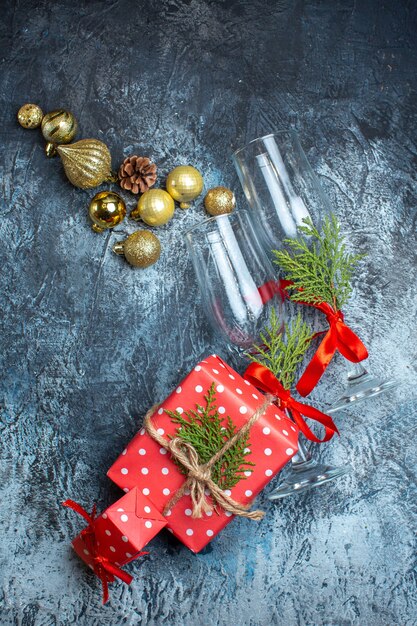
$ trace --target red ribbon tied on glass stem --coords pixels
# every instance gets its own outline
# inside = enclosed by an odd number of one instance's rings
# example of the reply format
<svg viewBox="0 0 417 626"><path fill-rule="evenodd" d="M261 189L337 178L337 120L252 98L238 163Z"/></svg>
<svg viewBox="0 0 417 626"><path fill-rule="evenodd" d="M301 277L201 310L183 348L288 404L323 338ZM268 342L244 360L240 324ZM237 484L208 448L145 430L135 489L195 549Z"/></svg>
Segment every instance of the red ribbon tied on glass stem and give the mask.
<svg viewBox="0 0 417 626"><path fill-rule="evenodd" d="M316 304L302 303L316 308L325 314L329 323L329 327L315 353L296 386L297 391L302 396L306 396L312 391L319 381L332 359L337 350L350 362L356 363L360 362L368 357L368 352L365 346L358 336L345 324L343 313L335 309L326 302Z"/></svg>
<svg viewBox="0 0 417 626"><path fill-rule="evenodd" d="M306 438L316 443L322 443L330 440L338 430L331 417L323 413L317 409L309 405L299 402L293 398L289 390L286 390L281 383L272 372L266 366L256 363L252 363L246 370L244 374L244 378L263 391L276 397L279 401L280 408L287 409L290 413L294 421ZM325 434L323 439L319 439L311 430L302 416L313 419L325 427Z"/></svg>
<svg viewBox="0 0 417 626"><path fill-rule="evenodd" d="M98 550L95 535L96 506L94 505L91 515L79 504L69 499L62 503L64 506L72 509L84 518L88 524L87 528L82 531L81 535L93 559L93 571L101 580L103 592L103 604L106 604L109 598L108 583L114 582L115 576L127 584L132 583L133 577L114 564L110 562L108 558L101 555Z"/></svg>

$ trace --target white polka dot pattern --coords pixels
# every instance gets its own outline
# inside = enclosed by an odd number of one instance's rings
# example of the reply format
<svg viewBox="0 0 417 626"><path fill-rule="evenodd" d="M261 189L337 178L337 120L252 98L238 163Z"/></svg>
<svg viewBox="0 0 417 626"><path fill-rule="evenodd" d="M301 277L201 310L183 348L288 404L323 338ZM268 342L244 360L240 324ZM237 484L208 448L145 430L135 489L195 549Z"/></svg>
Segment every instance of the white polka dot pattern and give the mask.
<svg viewBox="0 0 417 626"><path fill-rule="evenodd" d="M164 409L184 415L187 410L197 410L196 403L204 404L203 396L214 381L216 389L216 401L218 414L222 420L229 415L238 428L243 425L262 403L265 396L250 383L216 357L208 357L205 362L200 362L189 375L182 380L156 411L153 421L158 433L168 441L176 433L179 426L172 423ZM126 453L120 456L109 472L109 476L122 488L131 490L137 485L141 497L150 496L156 508L149 507L149 513L143 508L142 531L154 535L157 531L151 511L157 515L184 481L171 457L164 448L145 434L128 445ZM276 405L271 405L252 428L245 453L254 466L243 466L242 481L224 492L239 502L251 501L287 462L297 448L298 429ZM214 511L204 512L203 519L193 519L192 514L192 503L188 489L175 507L164 516L174 534L194 551L200 551L232 518L232 514L224 511L217 505ZM128 550L133 544L135 553L143 548L135 544L132 531L135 508L125 508L130 520L123 525L120 519L119 547L115 535L110 539L123 566L124 552L120 552L124 541L121 536L130 538L124 544ZM209 491L205 490L208 503L215 505ZM152 528L145 526L145 522L152 522Z"/></svg>

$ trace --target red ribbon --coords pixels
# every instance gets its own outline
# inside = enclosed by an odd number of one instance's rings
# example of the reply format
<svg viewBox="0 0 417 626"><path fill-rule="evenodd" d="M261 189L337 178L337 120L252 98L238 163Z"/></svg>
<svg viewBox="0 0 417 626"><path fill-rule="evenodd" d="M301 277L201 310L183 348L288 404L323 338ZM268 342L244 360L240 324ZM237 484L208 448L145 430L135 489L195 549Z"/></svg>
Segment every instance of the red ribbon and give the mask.
<svg viewBox="0 0 417 626"><path fill-rule="evenodd" d="M114 582L115 576L127 584L132 583L133 577L114 564L110 562L108 558L100 555L97 547L95 534L96 506L94 505L91 515L79 504L69 499L62 503L64 506L72 509L84 518L88 524L87 528L82 531L81 535L93 559L93 571L101 580L103 592L103 604L106 604L109 598L108 583Z"/></svg>
<svg viewBox="0 0 417 626"><path fill-rule="evenodd" d="M325 334L322 341L296 386L298 393L305 398L315 387L318 383L332 359L337 350L348 360L357 364L368 357L368 352L365 346L358 336L344 323L344 316L342 312L334 308L326 302L316 304L303 302L298 303L318 309L325 314L329 324L329 328L327 332L325 331L318 333L314 336ZM280 293L284 292L288 298L287 287L291 285L292 281L280 280Z"/></svg>
<svg viewBox="0 0 417 626"><path fill-rule="evenodd" d="M285 389L273 373L265 366L257 363L253 363L249 365L244 374L244 378L263 391L271 394L278 399L281 408L289 410L295 422L305 437L314 442L319 443L325 442L331 439L335 433L339 434L338 430L331 417L325 414L313 407L299 402L292 397L290 391ZM325 429L325 435L323 439L319 439L312 431L304 420L303 415L316 421L323 425Z"/></svg>
<svg viewBox="0 0 417 626"><path fill-rule="evenodd" d="M289 296L285 288L290 285L292 281L281 279L279 280L271 280L265 283L258 288L258 291L264 304L274 297L277 293L281 296L282 302Z"/></svg>
<svg viewBox="0 0 417 626"><path fill-rule="evenodd" d="M368 352L365 346L358 336L345 324L343 313L334 309L326 301L318 304L302 303L312 306L325 314L329 324L329 328L311 360L296 386L297 391L303 396L307 396L312 391L319 381L332 359L337 350L348 360L354 363L358 363L368 357Z"/></svg>

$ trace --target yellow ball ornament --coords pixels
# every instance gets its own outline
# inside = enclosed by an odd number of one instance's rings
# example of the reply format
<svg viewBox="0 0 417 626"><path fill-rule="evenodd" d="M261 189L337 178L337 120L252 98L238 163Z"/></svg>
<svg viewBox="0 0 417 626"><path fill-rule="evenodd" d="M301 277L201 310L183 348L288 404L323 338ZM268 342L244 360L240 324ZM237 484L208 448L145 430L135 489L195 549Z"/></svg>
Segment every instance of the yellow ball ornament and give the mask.
<svg viewBox="0 0 417 626"><path fill-rule="evenodd" d="M41 125L42 134L48 143L59 144L68 144L73 140L77 132L78 126L76 119L72 113L61 109L47 113L43 118Z"/></svg>
<svg viewBox="0 0 417 626"><path fill-rule="evenodd" d="M113 246L113 250L116 254L123 255L130 264L136 267L145 268L153 264L159 259L161 251L161 246L158 237L151 232L146 230L140 230L130 235L126 240L117 243Z"/></svg>
<svg viewBox="0 0 417 626"><path fill-rule="evenodd" d="M92 221L92 229L96 232L102 232L108 228L112 228L121 222L124 218L126 214L126 207L124 201L117 193L110 191L102 191L95 195L91 201L89 207L89 214Z"/></svg>
<svg viewBox="0 0 417 626"><path fill-rule="evenodd" d="M21 126L25 128L30 129L38 128L41 124L43 116L43 113L41 109L37 104L27 103L22 106L19 110L17 116L18 121Z"/></svg>
<svg viewBox="0 0 417 626"><path fill-rule="evenodd" d="M167 191L172 197L176 201L180 203L180 208L185 209L189 208L190 202L201 194L203 187L203 179L199 171L195 168L191 166L178 166L171 171L167 177L166 186Z"/></svg>
<svg viewBox="0 0 417 626"><path fill-rule="evenodd" d="M166 191L159 189L152 189L145 192L138 201L137 206L130 214L131 219L141 220L150 226L160 226L165 224L174 216L175 205L173 199Z"/></svg>
<svg viewBox="0 0 417 626"><path fill-rule="evenodd" d="M233 212L236 203L234 194L231 190L222 186L221 186L210 189L207 193L204 199L204 205L206 210L210 215L215 216Z"/></svg>

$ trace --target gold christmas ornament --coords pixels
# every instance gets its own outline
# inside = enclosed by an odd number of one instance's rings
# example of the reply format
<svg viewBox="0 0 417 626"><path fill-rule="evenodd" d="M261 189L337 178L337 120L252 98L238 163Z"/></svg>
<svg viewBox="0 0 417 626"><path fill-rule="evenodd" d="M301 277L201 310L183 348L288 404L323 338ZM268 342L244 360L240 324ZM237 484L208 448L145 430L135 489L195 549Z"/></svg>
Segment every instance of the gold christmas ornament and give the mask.
<svg viewBox="0 0 417 626"><path fill-rule="evenodd" d="M114 244L113 250L116 254L123 255L130 264L134 266L144 268L153 264L159 259L161 251L161 246L158 237L151 232L146 230L142 230L132 233L126 240Z"/></svg>
<svg viewBox="0 0 417 626"><path fill-rule="evenodd" d="M49 142L45 144L45 153L48 158L49 158L53 157L57 155L57 145L53 143Z"/></svg>
<svg viewBox="0 0 417 626"><path fill-rule="evenodd" d="M121 222L126 215L126 207L124 201L117 193L110 191L102 191L95 195L91 201L89 207L89 214L92 221L93 221L92 228L95 232L102 232L108 228L112 228Z"/></svg>
<svg viewBox="0 0 417 626"><path fill-rule="evenodd" d="M111 172L111 156L108 147L101 141L94 139L84 139L69 145L58 145L57 150L62 160L65 172L68 178L73 185L80 188L86 189L95 187L107 180L109 181L113 180Z"/></svg>
<svg viewBox="0 0 417 626"><path fill-rule="evenodd" d="M43 116L43 113L41 109L37 104L27 103L22 106L19 110L17 116L18 121L21 126L28 129L38 128L41 124Z"/></svg>
<svg viewBox="0 0 417 626"><path fill-rule="evenodd" d="M204 205L206 210L210 215L215 216L223 214L227 214L233 212L236 203L234 194L231 190L222 186L221 186L210 189L207 193L204 199Z"/></svg>
<svg viewBox="0 0 417 626"><path fill-rule="evenodd" d="M138 201L137 206L131 213L130 217L136 220L140 219L150 226L161 226L168 222L173 216L175 208L174 200L172 198L166 191L159 189L152 189L145 192Z"/></svg>
<svg viewBox="0 0 417 626"><path fill-rule="evenodd" d="M191 166L178 166L171 171L167 177L166 186L168 193L172 196L174 200L180 203L180 208L185 209L189 208L191 201L201 194L203 187L203 179L199 171L195 168Z"/></svg>
<svg viewBox="0 0 417 626"><path fill-rule="evenodd" d="M78 125L73 113L61 109L47 113L42 119L41 128L43 136L47 142L58 144L68 144L73 140L77 132Z"/></svg>

